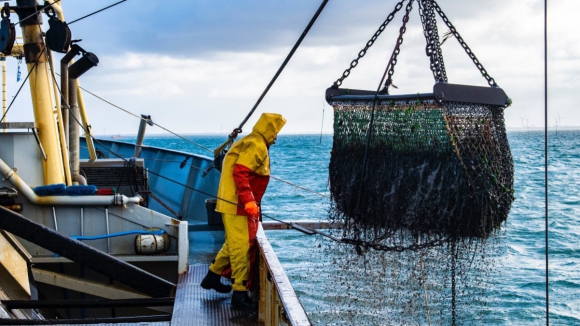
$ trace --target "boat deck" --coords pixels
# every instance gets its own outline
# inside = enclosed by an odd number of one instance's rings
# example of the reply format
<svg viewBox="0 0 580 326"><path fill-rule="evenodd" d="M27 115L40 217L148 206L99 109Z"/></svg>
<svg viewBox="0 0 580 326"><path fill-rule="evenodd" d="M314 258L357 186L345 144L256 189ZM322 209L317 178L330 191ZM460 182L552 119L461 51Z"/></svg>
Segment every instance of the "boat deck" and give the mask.
<svg viewBox="0 0 580 326"><path fill-rule="evenodd" d="M189 266L188 272L181 275L179 277L173 313L171 322L147 322L112 324L107 323L99 324L93 324L99 326L219 326L227 326L231 325L242 326L264 326L257 321L257 315L254 313L249 315L247 311L236 309L232 309L230 304L231 294L222 294L212 290L206 290L201 288L200 284L209 267L209 264L198 264ZM226 278L221 281L226 282Z"/></svg>
<svg viewBox="0 0 580 326"><path fill-rule="evenodd" d="M231 294L222 294L212 290L205 290L199 285L209 269L209 264L197 264L195 265L190 265L187 273L180 275L177 288L171 326L203 326L218 325L263 326L257 320L256 314L248 315L247 311L236 309L232 309L230 304Z"/></svg>

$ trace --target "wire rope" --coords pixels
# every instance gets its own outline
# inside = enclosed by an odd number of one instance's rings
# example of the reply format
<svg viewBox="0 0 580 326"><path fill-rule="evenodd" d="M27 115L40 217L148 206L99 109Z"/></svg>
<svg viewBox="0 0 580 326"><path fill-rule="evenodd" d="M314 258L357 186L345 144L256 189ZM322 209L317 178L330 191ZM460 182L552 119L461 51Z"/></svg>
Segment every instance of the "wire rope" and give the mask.
<svg viewBox="0 0 580 326"><path fill-rule="evenodd" d="M545 275L546 319L546 325L550 325L549 318L549 208L548 203L549 205L548 162L548 58L547 37L548 39L547 30L547 0L544 0L544 164L545 200Z"/></svg>
<svg viewBox="0 0 580 326"><path fill-rule="evenodd" d="M321 4L316 12L309 22L305 29L297 41L272 79L260 96L255 104L243 121L240 124L237 129L241 131L244 125L248 120L257 108L270 89L284 69L287 64L290 60L295 52L298 48L303 40L306 36L311 28L326 5L329 0L324 0Z"/></svg>
<svg viewBox="0 0 580 326"><path fill-rule="evenodd" d="M103 98L99 96L80 86L79 87L79 88L91 95L104 102L120 110L141 120L147 120L119 106L114 104ZM154 125L169 133L198 147L213 153L213 150L200 144L196 143L191 140L184 137L158 124L152 121L151 121Z"/></svg>
<svg viewBox="0 0 580 326"><path fill-rule="evenodd" d="M23 82L14 96L7 109L0 120L1 121L3 121L6 115L9 111L19 94L29 77L32 72L36 69L38 62L39 59L45 51L46 48L43 48L43 49L39 54L35 63L28 73Z"/></svg>
<svg viewBox="0 0 580 326"><path fill-rule="evenodd" d="M105 10L115 6L123 2L128 1L126 0L122 0L118 2L114 4L113 4L101 9L89 14L72 21L67 24L68 25L70 25L81 20L91 16Z"/></svg>

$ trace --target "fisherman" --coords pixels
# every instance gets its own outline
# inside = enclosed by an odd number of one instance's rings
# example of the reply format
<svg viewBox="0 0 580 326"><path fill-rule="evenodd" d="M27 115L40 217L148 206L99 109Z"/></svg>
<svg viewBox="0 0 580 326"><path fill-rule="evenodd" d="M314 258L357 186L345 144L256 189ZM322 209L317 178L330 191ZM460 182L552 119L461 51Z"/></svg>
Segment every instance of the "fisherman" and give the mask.
<svg viewBox="0 0 580 326"><path fill-rule="evenodd" d="M231 306L247 309L254 309L258 306L248 297L248 290L252 290L253 282L254 264L257 254L257 245L256 236L259 222L261 218L260 202L266 190L270 176L269 147L275 143L278 133L287 121L279 114L269 113L263 113L253 128L252 132L232 145L224 159L218 193L216 211L221 212L225 231L225 242L210 266L207 274L200 285L205 289L213 289L221 293L228 293L233 289ZM232 286L221 283L221 276L229 272L231 266Z"/></svg>

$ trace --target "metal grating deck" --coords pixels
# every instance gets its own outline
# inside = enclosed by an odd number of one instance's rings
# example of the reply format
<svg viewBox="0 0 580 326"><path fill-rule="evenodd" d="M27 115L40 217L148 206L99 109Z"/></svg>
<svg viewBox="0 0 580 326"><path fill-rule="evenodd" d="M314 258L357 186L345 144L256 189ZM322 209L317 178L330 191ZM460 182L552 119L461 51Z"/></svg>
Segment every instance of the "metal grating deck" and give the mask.
<svg viewBox="0 0 580 326"><path fill-rule="evenodd" d="M206 264L202 265L190 265L188 272L181 275L179 277L171 326L212 326L216 325L257 326L261 326L264 324L257 322L256 315L250 316L247 311L235 309L232 309L230 304L231 294L222 294L212 290L204 290L200 285L201 281L208 271L209 265Z"/></svg>

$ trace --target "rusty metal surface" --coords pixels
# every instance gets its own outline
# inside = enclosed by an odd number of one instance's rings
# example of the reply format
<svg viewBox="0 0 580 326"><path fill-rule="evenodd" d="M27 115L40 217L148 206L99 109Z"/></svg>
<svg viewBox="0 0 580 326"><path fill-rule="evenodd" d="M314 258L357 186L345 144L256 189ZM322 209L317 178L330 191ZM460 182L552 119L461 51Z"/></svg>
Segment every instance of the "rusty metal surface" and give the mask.
<svg viewBox="0 0 580 326"><path fill-rule="evenodd" d="M209 265L190 265L188 272L180 275L175 300L173 315L171 322L171 326L201 326L220 325L255 326L263 325L256 320L256 315L251 316L243 310L232 309L230 304L231 298L231 294L224 294L218 293L213 290L204 290L200 285L201 281L208 271ZM222 278L222 283L226 280Z"/></svg>

